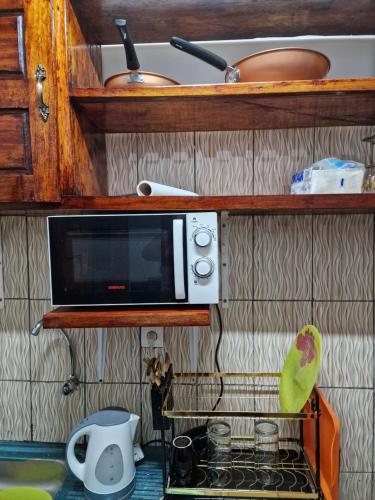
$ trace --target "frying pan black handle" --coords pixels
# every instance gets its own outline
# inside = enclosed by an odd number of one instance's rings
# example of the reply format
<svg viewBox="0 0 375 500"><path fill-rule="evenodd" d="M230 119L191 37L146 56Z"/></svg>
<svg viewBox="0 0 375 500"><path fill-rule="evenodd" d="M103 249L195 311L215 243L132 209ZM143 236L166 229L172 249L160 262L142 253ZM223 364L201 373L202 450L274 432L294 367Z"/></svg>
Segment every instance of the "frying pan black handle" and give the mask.
<svg viewBox="0 0 375 500"><path fill-rule="evenodd" d="M222 71L226 70L228 65L224 59L208 50L203 48L183 39L176 37L172 37L170 40L170 44L174 47L193 56L198 58Z"/></svg>
<svg viewBox="0 0 375 500"><path fill-rule="evenodd" d="M127 28L126 20L122 19L116 19L115 22L116 25L119 30L124 46L126 55L127 65L128 70L139 70L140 66L138 59L132 39L130 34Z"/></svg>

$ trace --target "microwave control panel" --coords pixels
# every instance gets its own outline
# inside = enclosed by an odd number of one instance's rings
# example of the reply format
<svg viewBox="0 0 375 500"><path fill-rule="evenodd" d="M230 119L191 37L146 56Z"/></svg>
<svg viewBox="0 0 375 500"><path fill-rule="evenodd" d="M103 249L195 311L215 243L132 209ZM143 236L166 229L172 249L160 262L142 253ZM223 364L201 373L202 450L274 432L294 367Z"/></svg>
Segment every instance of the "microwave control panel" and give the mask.
<svg viewBox="0 0 375 500"><path fill-rule="evenodd" d="M186 213L186 231L188 270L188 291L189 303L196 304L208 304L218 303L219 299L219 267L218 244L218 221L217 213L213 212L206 212L202 213Z"/></svg>

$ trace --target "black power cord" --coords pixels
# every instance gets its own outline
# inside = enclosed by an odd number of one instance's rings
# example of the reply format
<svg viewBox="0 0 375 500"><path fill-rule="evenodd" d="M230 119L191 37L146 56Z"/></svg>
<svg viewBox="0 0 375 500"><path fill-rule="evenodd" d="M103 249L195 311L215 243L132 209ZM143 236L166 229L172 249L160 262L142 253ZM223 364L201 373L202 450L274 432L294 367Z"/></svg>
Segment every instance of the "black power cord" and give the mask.
<svg viewBox="0 0 375 500"><path fill-rule="evenodd" d="M223 326L221 314L220 310L218 305L216 303L215 307L217 314L219 325L219 336L217 344L215 350L215 366L218 372L220 372L221 371L218 359L218 356L222 339L223 331ZM219 404L223 395L224 387L223 377L220 377L220 392L217 400L215 404L212 409L212 411L215 411Z"/></svg>

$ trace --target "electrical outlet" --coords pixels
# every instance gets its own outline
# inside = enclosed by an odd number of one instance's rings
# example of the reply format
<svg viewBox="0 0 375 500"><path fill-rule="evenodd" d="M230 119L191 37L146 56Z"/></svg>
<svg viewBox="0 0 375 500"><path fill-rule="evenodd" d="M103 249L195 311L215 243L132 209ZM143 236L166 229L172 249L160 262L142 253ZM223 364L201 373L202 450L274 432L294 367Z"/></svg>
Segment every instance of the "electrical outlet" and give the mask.
<svg viewBox="0 0 375 500"><path fill-rule="evenodd" d="M141 327L141 347L164 347L163 340L163 327Z"/></svg>

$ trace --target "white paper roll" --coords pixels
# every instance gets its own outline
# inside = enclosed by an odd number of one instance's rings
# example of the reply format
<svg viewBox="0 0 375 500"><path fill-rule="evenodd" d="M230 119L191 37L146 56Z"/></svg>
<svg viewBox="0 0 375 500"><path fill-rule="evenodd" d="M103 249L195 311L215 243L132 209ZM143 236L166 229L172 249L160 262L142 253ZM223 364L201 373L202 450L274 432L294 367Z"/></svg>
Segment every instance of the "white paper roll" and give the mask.
<svg viewBox="0 0 375 500"><path fill-rule="evenodd" d="M198 196L198 194L196 193L180 189L170 186L149 181L143 179L137 186L136 191L139 196Z"/></svg>

